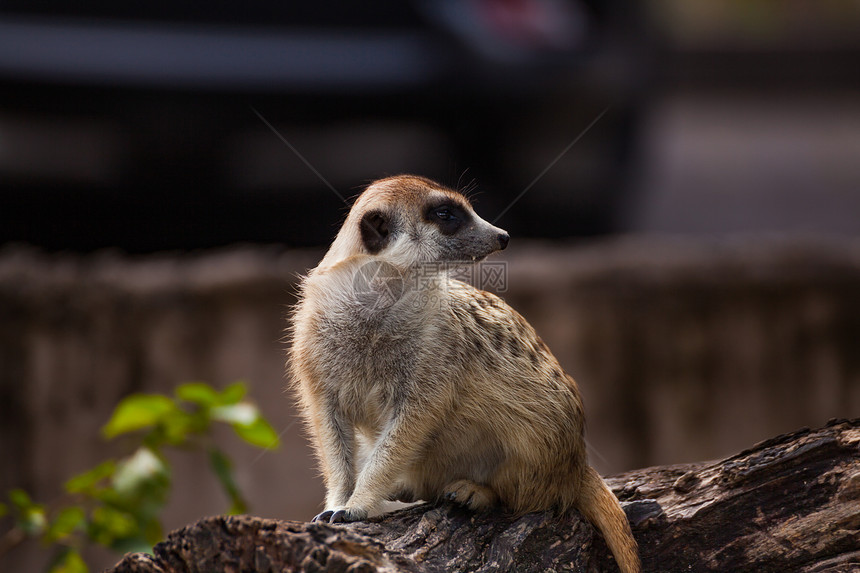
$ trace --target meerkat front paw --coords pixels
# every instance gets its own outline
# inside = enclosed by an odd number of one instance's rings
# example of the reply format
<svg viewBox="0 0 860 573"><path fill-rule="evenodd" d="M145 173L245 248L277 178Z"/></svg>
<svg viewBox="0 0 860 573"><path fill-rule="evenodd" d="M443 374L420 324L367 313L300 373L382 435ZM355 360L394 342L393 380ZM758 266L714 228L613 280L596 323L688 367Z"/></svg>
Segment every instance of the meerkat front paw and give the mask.
<svg viewBox="0 0 860 573"><path fill-rule="evenodd" d="M358 508L339 507L332 509L328 509L322 512L313 518L312 522L345 523L364 520L368 515L368 511Z"/></svg>
<svg viewBox="0 0 860 573"><path fill-rule="evenodd" d="M495 504L497 500L497 496L490 488L468 480L463 479L450 483L444 490L443 495L445 499L465 506L473 510L483 509L491 506Z"/></svg>

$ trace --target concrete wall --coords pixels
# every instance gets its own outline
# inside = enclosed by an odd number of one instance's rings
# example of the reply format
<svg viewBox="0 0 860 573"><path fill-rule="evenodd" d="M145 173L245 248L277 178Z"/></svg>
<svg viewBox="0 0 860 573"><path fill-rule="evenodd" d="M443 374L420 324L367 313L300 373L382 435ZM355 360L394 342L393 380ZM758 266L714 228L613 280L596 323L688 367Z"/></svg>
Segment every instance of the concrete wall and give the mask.
<svg viewBox="0 0 860 573"><path fill-rule="evenodd" d="M677 463L725 456L778 433L860 414L860 241L847 244L749 239L717 243L625 240L590 245L556 246L533 243L514 245L499 260L507 262L504 297L531 322L582 388L589 417L588 434L593 463L605 474L655 464ZM315 264L322 252L238 249L220 252L130 259L109 253L91 256L46 255L20 248L6 248L0 258L0 490L22 485L44 501L56 497L65 478L125 449L122 440L106 445L97 432L121 397L134 392L168 392L183 381L202 380L221 386L242 378L284 440L280 451L259 454L224 432L224 439L237 461L238 481L248 495L254 514L303 521L317 512L323 493L285 385L283 331L297 276ZM176 455L176 488L165 522L170 529L199 517L223 511L228 505L202 459Z"/></svg>

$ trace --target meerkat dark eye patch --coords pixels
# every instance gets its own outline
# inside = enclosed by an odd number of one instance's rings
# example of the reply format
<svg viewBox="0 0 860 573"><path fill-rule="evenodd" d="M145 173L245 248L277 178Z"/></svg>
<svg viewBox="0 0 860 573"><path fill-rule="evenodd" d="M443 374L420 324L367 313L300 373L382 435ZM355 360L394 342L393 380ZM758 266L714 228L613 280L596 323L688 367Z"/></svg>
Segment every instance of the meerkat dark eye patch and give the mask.
<svg viewBox="0 0 860 573"><path fill-rule="evenodd" d="M443 234L450 235L456 233L460 228L471 220L469 213L459 205L450 203L440 203L438 204L432 204L425 210L425 219L438 227Z"/></svg>
<svg viewBox="0 0 860 573"><path fill-rule="evenodd" d="M392 231L390 217L386 214L380 211L370 211L365 213L360 222L360 230L362 242L369 253L376 254L384 248L389 242L391 231Z"/></svg>

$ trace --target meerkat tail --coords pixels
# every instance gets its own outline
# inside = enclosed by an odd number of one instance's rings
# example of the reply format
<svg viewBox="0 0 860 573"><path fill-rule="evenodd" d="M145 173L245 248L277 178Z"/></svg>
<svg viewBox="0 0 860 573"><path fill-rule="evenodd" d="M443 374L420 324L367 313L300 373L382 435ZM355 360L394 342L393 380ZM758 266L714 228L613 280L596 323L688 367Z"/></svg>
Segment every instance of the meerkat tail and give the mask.
<svg viewBox="0 0 860 573"><path fill-rule="evenodd" d="M596 526L602 534L622 573L641 573L641 568L636 543L626 516L617 499L596 471L592 467L587 467L580 492L577 507L587 520Z"/></svg>

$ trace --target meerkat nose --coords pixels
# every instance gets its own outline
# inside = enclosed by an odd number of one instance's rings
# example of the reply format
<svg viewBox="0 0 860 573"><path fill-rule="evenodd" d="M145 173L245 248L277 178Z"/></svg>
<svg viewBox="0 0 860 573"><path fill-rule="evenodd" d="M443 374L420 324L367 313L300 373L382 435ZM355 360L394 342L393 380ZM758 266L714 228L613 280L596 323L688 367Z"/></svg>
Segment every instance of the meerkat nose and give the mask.
<svg viewBox="0 0 860 573"><path fill-rule="evenodd" d="M498 238L500 249L503 250L506 248L509 242L510 237L508 233L505 232L498 234Z"/></svg>

